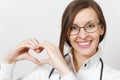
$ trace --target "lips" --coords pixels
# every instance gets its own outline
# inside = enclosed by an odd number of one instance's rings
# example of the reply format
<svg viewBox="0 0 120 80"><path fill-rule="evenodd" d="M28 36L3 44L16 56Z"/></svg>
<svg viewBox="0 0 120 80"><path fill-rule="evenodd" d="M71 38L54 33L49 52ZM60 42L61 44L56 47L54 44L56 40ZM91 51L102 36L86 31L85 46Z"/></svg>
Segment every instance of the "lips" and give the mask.
<svg viewBox="0 0 120 80"><path fill-rule="evenodd" d="M79 47L82 48L89 48L92 42L93 41L84 41L82 42L77 42Z"/></svg>

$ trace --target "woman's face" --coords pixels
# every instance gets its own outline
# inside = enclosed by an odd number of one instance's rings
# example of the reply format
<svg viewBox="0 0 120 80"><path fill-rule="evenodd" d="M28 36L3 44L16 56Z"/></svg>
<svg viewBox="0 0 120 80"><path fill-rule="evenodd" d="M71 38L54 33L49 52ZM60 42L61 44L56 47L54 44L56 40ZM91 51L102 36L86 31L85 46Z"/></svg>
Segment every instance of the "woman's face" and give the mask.
<svg viewBox="0 0 120 80"><path fill-rule="evenodd" d="M70 35L69 39L74 51L74 54L80 54L80 55L85 57L88 58L95 54L97 47L98 47L100 35L102 35L104 32L104 30L100 27L97 29L98 30L92 33L88 33L83 29L85 28L80 28L80 32L78 34L74 35ZM73 25L78 25L76 26L82 27L86 25L87 23L92 21L93 22L99 22L96 12L91 8L86 8L78 12L73 21Z"/></svg>

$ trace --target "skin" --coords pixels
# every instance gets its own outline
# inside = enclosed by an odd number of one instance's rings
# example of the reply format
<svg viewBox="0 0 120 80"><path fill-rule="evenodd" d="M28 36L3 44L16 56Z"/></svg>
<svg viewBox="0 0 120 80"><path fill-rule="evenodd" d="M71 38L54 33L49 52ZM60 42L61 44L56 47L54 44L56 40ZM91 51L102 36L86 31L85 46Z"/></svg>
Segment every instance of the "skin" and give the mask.
<svg viewBox="0 0 120 80"><path fill-rule="evenodd" d="M69 39L71 44L73 48L74 64L77 72L79 70L82 65L85 61L87 59L95 54L96 52L97 47L98 47L100 35L102 35L104 31L100 26L99 28L96 32L92 33L87 33L82 27L81 29L79 33L80 34L74 35L69 36ZM83 27L86 23L93 20L97 22L99 22L96 12L91 8L86 8L78 12L73 21L73 24Z"/></svg>
<svg viewBox="0 0 120 80"><path fill-rule="evenodd" d="M57 46L53 44L48 41L44 41L40 43L35 39L28 39L30 40L26 40L22 42L12 50L8 53L9 54L5 56L3 61L1 62L4 63L11 64L15 64L17 62L22 60L26 60L31 61L38 65L47 64L49 64L57 70L61 75L61 77L62 77L69 73L70 72L70 68L69 70L68 66L65 61L61 54L60 50L59 50L58 46ZM29 49L31 49L36 52L36 53L41 54L44 49L47 53L49 57L46 59L40 60L40 61L29 54Z"/></svg>

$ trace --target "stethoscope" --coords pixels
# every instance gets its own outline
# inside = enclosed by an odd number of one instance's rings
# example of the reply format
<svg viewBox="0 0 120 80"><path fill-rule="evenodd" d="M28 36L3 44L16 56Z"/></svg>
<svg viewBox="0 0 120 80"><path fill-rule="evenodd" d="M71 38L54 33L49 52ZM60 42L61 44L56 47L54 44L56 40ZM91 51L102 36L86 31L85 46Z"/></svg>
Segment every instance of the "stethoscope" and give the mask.
<svg viewBox="0 0 120 80"><path fill-rule="evenodd" d="M100 76L99 80L102 80L103 70L104 67L103 60L100 58L101 65ZM50 70L49 79L50 79L55 69L56 68L52 68L51 72ZM64 58L69 55L67 54L64 56ZM59 75L59 80L60 80L61 77Z"/></svg>

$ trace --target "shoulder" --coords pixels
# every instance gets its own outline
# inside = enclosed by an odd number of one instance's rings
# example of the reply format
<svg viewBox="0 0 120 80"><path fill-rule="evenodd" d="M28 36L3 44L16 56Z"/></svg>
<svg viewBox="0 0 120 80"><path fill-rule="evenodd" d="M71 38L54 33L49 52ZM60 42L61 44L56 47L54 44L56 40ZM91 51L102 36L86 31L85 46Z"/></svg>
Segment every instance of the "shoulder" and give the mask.
<svg viewBox="0 0 120 80"><path fill-rule="evenodd" d="M110 78L110 80L120 80L120 70L115 69L111 67L106 64L104 64L103 76L107 79Z"/></svg>

